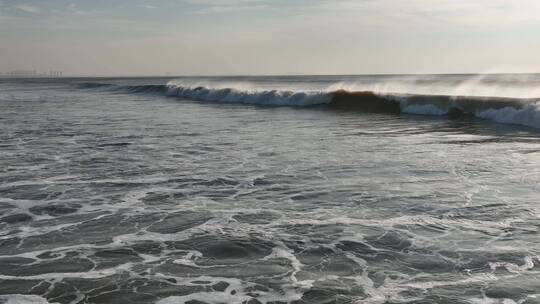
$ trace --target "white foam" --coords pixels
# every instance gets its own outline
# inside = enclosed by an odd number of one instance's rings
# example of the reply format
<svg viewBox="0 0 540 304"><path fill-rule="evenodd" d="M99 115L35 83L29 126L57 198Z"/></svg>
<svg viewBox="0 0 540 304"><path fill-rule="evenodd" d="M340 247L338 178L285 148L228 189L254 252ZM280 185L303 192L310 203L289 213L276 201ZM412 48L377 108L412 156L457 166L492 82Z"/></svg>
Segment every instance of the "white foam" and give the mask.
<svg viewBox="0 0 540 304"><path fill-rule="evenodd" d="M194 293L184 296L173 296L160 300L155 304L173 304L186 303L190 301L194 301L198 300L203 301L203 299L205 303L229 303L233 304L237 303L239 304L244 303L252 299L252 297L243 294L237 293L233 295L229 293L223 292L201 292L199 293Z"/></svg>
<svg viewBox="0 0 540 304"><path fill-rule="evenodd" d="M48 302L46 299L39 296L33 295L27 295L14 294L10 295L1 295L0 297L0 301L1 303L10 304L54 304L58 302Z"/></svg>
<svg viewBox="0 0 540 304"><path fill-rule="evenodd" d="M502 123L523 125L538 128L540 128L540 102L530 104L526 105L522 108L518 109L511 107L507 107L500 109L486 109L481 111L477 111L474 115L478 117L491 120Z"/></svg>

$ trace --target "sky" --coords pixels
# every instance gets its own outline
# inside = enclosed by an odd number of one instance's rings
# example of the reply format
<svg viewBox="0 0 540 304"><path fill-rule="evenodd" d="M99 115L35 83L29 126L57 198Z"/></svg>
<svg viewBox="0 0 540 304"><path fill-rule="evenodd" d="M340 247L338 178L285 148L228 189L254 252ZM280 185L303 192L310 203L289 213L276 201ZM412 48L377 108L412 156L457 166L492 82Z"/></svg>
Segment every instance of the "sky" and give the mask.
<svg viewBox="0 0 540 304"><path fill-rule="evenodd" d="M66 75L150 75L206 75L351 74L465 73L514 72L540 72L540 1L536 0L91 0L0 0L0 72L24 69L43 71L60 70Z"/></svg>

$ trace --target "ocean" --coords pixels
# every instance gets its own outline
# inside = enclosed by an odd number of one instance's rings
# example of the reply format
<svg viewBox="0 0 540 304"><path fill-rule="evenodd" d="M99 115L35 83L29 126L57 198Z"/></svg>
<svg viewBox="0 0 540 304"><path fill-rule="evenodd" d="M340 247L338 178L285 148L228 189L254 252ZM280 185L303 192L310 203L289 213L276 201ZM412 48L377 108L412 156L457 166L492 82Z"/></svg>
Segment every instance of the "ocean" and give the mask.
<svg viewBox="0 0 540 304"><path fill-rule="evenodd" d="M540 303L540 74L491 74L487 75L426 75L221 77L0 79L0 303L192 303L524 303Z"/></svg>

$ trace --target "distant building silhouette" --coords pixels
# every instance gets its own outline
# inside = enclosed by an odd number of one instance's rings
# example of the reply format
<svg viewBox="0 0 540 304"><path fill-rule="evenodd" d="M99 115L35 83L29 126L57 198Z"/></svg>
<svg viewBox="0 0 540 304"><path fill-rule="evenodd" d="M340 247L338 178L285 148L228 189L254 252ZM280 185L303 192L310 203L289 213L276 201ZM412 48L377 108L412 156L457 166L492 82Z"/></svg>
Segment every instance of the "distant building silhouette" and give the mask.
<svg viewBox="0 0 540 304"><path fill-rule="evenodd" d="M62 71L52 70L48 71L50 72L45 72L39 73L35 70L15 70L7 72L6 72L4 76L1 72L0 76L11 77L22 77L20 78L27 77L62 77L63 73Z"/></svg>
<svg viewBox="0 0 540 304"><path fill-rule="evenodd" d="M14 77L33 77L37 76L37 72L34 70L13 70L15 71L10 71L6 73L7 76Z"/></svg>

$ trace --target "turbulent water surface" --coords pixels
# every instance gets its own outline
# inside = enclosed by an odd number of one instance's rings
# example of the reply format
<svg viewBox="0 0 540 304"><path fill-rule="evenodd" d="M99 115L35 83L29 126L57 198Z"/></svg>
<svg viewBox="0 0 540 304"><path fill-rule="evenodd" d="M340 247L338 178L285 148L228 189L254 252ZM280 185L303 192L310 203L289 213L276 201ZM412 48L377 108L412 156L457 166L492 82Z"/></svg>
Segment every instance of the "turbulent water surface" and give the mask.
<svg viewBox="0 0 540 304"><path fill-rule="evenodd" d="M78 79L0 79L0 303L475 303L540 303L540 102L540 75L443 75L439 76L376 76Z"/></svg>

